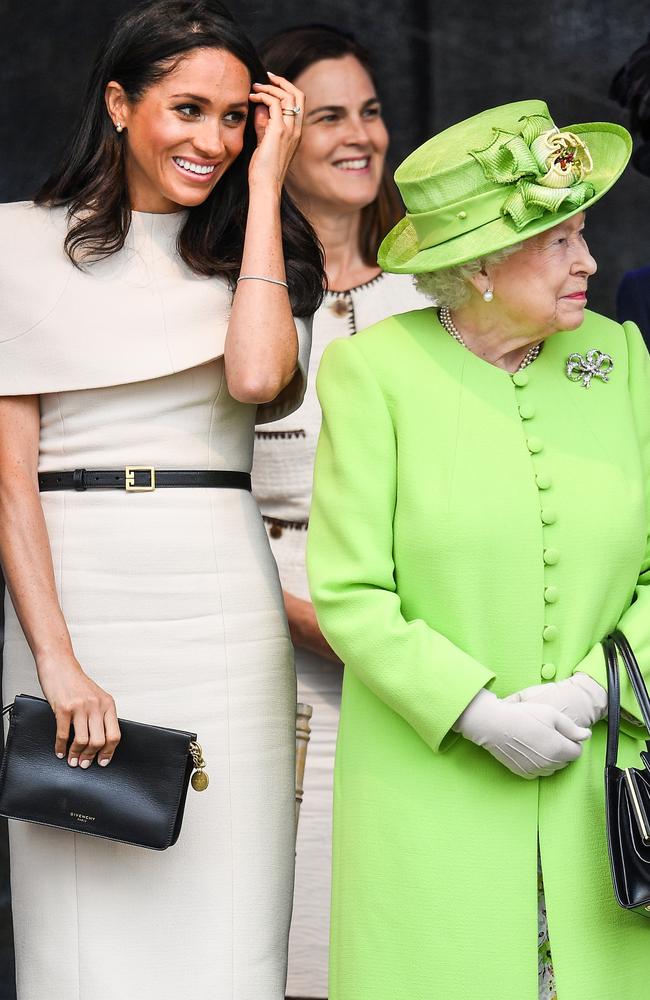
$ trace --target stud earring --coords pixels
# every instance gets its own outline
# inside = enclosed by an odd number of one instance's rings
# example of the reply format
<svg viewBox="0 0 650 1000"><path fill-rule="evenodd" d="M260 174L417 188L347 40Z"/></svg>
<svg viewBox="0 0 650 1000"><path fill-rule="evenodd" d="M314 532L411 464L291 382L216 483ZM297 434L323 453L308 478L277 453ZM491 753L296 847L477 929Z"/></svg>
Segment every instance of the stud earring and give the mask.
<svg viewBox="0 0 650 1000"><path fill-rule="evenodd" d="M117 133L122 133L124 127L122 123L118 121L115 125L115 129Z"/></svg>
<svg viewBox="0 0 650 1000"><path fill-rule="evenodd" d="M492 290L488 288L483 294L482 298L483 296L484 301L488 303L492 301L494 297L493 292Z"/></svg>

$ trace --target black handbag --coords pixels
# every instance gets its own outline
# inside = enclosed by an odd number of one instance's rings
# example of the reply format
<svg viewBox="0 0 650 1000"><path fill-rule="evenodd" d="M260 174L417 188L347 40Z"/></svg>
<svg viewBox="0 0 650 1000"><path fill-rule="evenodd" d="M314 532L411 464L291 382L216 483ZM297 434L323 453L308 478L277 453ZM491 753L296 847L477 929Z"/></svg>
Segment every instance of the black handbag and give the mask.
<svg viewBox="0 0 650 1000"><path fill-rule="evenodd" d="M605 777L607 838L614 892L620 906L650 918L650 741L646 742L646 749L640 753L642 766L622 769L617 766L620 717L620 692L617 649L627 672L646 727L650 730L650 698L634 653L624 634L616 630L603 642L608 674L608 731Z"/></svg>
<svg viewBox="0 0 650 1000"><path fill-rule="evenodd" d="M95 762L87 769L71 767L54 753L56 722L54 713L46 700L21 694L2 714L9 713L10 723L0 770L0 816L59 828L157 850L164 850L176 842L180 832L190 776L194 788L200 792L207 787L208 781L201 749L194 734L120 719L121 739L109 766L101 767Z"/></svg>

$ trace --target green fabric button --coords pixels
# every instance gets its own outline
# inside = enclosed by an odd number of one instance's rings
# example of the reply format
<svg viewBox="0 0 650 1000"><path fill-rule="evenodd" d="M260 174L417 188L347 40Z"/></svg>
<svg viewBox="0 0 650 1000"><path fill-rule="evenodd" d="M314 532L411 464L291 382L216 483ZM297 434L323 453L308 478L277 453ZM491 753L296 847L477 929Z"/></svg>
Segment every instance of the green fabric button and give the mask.
<svg viewBox="0 0 650 1000"><path fill-rule="evenodd" d="M533 454L539 453L543 447L543 443L541 439L537 437L534 436L527 438L527 446L529 451Z"/></svg>
<svg viewBox="0 0 650 1000"><path fill-rule="evenodd" d="M556 639L558 634L558 630L557 626L553 625L546 625L543 630L543 638L545 642L550 642Z"/></svg>
<svg viewBox="0 0 650 1000"><path fill-rule="evenodd" d="M525 370L516 372L512 376L512 380L514 384L518 387L524 387L528 384L529 380L529 374Z"/></svg>
<svg viewBox="0 0 650 1000"><path fill-rule="evenodd" d="M546 525L551 525L555 523L557 519L557 514L554 508L545 506L541 511L541 516L542 522Z"/></svg>
<svg viewBox="0 0 650 1000"><path fill-rule="evenodd" d="M554 663L547 662L542 665L541 672L541 677L545 680L552 680L556 675L556 667Z"/></svg>
<svg viewBox="0 0 650 1000"><path fill-rule="evenodd" d="M537 487L541 490L545 490L550 488L551 484L551 478L547 473L543 472L538 472L535 477Z"/></svg>
<svg viewBox="0 0 650 1000"><path fill-rule="evenodd" d="M519 405L519 413L522 419L527 420L532 418L535 416L536 410L533 404L524 402Z"/></svg>
<svg viewBox="0 0 650 1000"><path fill-rule="evenodd" d="M549 586L545 588L544 595L544 599L547 604L553 604L557 602L559 595L558 588L554 586Z"/></svg>
<svg viewBox="0 0 650 1000"><path fill-rule="evenodd" d="M544 550L543 557L544 563L549 566L554 565L558 562L559 558L559 551L554 548L548 548Z"/></svg>

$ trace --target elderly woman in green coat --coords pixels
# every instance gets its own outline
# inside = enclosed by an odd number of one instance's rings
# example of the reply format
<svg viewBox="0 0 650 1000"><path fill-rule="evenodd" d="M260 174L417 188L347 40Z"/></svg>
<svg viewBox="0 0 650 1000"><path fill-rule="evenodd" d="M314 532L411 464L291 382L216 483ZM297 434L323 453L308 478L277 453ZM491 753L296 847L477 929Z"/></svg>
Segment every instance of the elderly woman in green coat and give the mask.
<svg viewBox="0 0 650 1000"><path fill-rule="evenodd" d="M387 319L350 340L335 341L327 350L317 379L324 420L317 458L307 557L313 596L323 633L346 665L336 770L330 1000L636 1000L650 995L650 922L619 908L613 895L606 846L603 783L606 731L606 671L600 640L618 625L626 634L650 677L650 362L639 331L585 310L587 283L597 268L584 239L584 213L622 173L632 147L625 129L604 123L557 129L544 103L528 101L487 111L436 136L410 156L395 174L409 212L382 244L379 261L385 270L412 273L440 306ZM643 730L631 689L624 684L619 764L637 764Z"/></svg>

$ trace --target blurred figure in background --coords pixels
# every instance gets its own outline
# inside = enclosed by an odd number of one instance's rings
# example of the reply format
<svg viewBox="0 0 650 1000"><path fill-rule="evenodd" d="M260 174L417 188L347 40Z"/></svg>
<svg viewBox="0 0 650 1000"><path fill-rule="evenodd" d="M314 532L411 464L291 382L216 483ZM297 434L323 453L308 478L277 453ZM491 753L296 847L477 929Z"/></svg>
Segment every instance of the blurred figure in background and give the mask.
<svg viewBox="0 0 650 1000"><path fill-rule="evenodd" d="M650 34L643 45L633 52L628 61L615 75L610 88L610 96L630 112L630 130L637 141L631 163L641 174L650 177ZM618 321L632 320L639 326L647 345L650 345L650 265L626 273L619 286L616 305Z"/></svg>
<svg viewBox="0 0 650 1000"><path fill-rule="evenodd" d="M320 425L320 412L314 380L324 348L335 338L347 337L385 317L431 304L415 288L409 275L384 274L376 263L377 249L384 235L402 215L402 205L385 163L389 139L367 50L349 35L323 25L306 25L277 34L260 48L264 64L293 82L306 94L306 109L302 139L287 177L286 188L311 223L324 247L328 290L314 320L312 352L307 392L302 406L289 417L275 422L272 430L257 429L253 474L253 488L262 511L284 589L285 603L296 653L299 700L311 704L314 710L298 842L295 898L291 936L287 996L325 999L327 992L332 776L343 667L321 634L309 596L305 567L305 547L311 498L313 462Z"/></svg>

